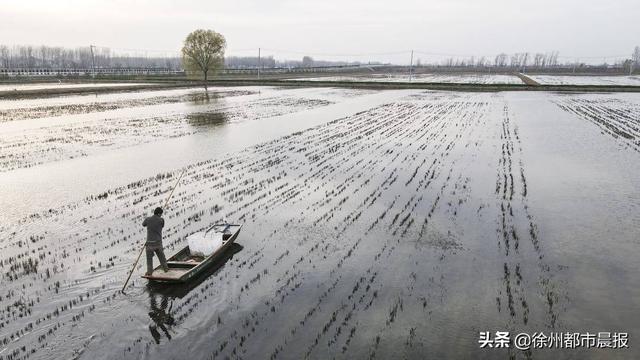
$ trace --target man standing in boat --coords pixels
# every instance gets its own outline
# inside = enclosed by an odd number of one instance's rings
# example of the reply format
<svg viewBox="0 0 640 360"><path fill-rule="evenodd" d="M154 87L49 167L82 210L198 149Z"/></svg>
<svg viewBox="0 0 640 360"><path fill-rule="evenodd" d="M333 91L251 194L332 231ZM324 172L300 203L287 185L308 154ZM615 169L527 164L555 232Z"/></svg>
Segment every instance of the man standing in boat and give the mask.
<svg viewBox="0 0 640 360"><path fill-rule="evenodd" d="M143 222L142 225L147 228L146 254L147 256L147 270L146 275L151 275L153 271L153 255L156 254L164 271L167 272L168 268L165 256L163 251L162 238L162 229L164 226L164 220L162 217L163 210L158 206L154 211L154 215L146 218Z"/></svg>

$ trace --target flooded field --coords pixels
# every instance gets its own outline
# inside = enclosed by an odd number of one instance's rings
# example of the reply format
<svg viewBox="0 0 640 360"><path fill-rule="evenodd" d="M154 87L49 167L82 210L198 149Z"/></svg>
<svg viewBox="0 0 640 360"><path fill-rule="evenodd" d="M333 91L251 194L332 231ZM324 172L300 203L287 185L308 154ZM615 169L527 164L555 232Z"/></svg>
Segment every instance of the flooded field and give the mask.
<svg viewBox="0 0 640 360"><path fill-rule="evenodd" d="M57 89L72 88L99 87L113 87L115 88L124 86L143 85L148 85L150 84L142 83L120 82L115 83L97 82L93 83L81 82L76 83L70 82L44 82L42 83L30 83L26 84L22 83L0 83L0 91L6 91L17 90L15 91L32 90Z"/></svg>
<svg viewBox="0 0 640 360"><path fill-rule="evenodd" d="M468 73L454 74L413 74L409 80L409 74L395 74L378 74L364 75L342 76L302 78L289 79L293 81L352 81L356 82L361 81L399 82L409 82L407 81L429 83L451 83L474 84L524 84L516 75L492 74L474 74Z"/></svg>
<svg viewBox="0 0 640 360"><path fill-rule="evenodd" d="M0 126L4 127L4 135L0 150L0 171L29 167L47 162L75 158L124 147L170 138L182 137L204 131L214 127L231 123L260 119L327 105L334 102L325 98L292 97L285 91L275 92L270 96L249 90L226 90L197 93L189 90L163 91L167 95L150 94L155 96L133 99L123 94L123 98L103 101L47 105L35 107L20 107L20 102L13 103L14 108L0 110ZM241 101L227 98L243 96ZM38 121L19 121L34 118ZM65 119L60 119L61 114L66 114Z"/></svg>
<svg viewBox="0 0 640 360"><path fill-rule="evenodd" d="M535 358L627 359L640 357L640 277L640 98L639 94L472 93L413 90L383 91L318 88L295 89L248 87L242 88L184 89L7 101L0 101L0 263L3 287L0 293L0 360L33 359L122 359L239 358L250 359ZM186 236L222 218L245 224L235 246L203 277L184 287L151 286L139 278L145 265L141 262L125 295L120 290L145 238L141 220L165 199L182 170L187 170L165 212L165 251L169 255L184 247ZM542 332L629 332L629 349L479 349L479 331Z"/></svg>
<svg viewBox="0 0 640 360"><path fill-rule="evenodd" d="M578 75L574 76L550 75L528 75L530 78L543 85L619 85L640 86L640 76L626 76L622 75L616 76L582 76Z"/></svg>

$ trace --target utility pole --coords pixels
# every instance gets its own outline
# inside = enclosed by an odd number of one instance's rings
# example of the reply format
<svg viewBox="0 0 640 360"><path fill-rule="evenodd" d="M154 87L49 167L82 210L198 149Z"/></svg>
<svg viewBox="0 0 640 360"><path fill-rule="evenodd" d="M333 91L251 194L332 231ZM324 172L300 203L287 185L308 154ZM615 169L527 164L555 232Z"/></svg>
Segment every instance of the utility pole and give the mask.
<svg viewBox="0 0 640 360"><path fill-rule="evenodd" d="M261 48L259 48L258 51L258 80L260 80L261 63Z"/></svg>
<svg viewBox="0 0 640 360"><path fill-rule="evenodd" d="M413 59L413 55L414 51L412 49L411 51L411 58L410 62L409 77L409 82L413 81L412 80L412 75Z"/></svg>
<svg viewBox="0 0 640 360"><path fill-rule="evenodd" d="M90 49L92 60L92 76L95 80L95 65L94 52L93 48L95 47L94 45L90 45Z"/></svg>

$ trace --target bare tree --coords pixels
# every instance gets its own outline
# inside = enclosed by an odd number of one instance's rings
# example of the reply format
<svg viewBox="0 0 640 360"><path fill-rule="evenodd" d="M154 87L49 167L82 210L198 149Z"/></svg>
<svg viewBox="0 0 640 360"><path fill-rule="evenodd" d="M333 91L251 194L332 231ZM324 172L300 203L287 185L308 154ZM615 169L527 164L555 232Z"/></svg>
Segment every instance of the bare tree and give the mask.
<svg viewBox="0 0 640 360"><path fill-rule="evenodd" d="M8 47L3 45L1 46L0 47L0 67L7 68L11 67L10 66L10 52Z"/></svg>
<svg viewBox="0 0 640 360"><path fill-rule="evenodd" d="M548 63L549 66L552 67L556 67L558 64L558 60L559 52L557 51L552 51L549 56Z"/></svg>
<svg viewBox="0 0 640 360"><path fill-rule="evenodd" d="M302 66L305 67L312 67L314 64L314 60L312 57L308 56L304 56L302 60Z"/></svg>
<svg viewBox="0 0 640 360"><path fill-rule="evenodd" d="M640 46L636 46L632 55L632 61L633 61L635 66L637 67L640 66Z"/></svg>
<svg viewBox="0 0 640 360"><path fill-rule="evenodd" d="M539 68L543 67L544 65L544 57L545 55L541 53L536 53L534 57L534 67Z"/></svg>
<svg viewBox="0 0 640 360"><path fill-rule="evenodd" d="M206 87L207 76L210 71L214 71L220 68L224 65L224 53L226 45L226 41L223 35L211 30L198 29L190 33L185 40L182 50L184 69L191 71L202 72Z"/></svg>
<svg viewBox="0 0 640 360"><path fill-rule="evenodd" d="M495 66L498 67L505 67L507 64L508 55L504 53L500 53L502 54L498 54L495 58Z"/></svg>
<svg viewBox="0 0 640 360"><path fill-rule="evenodd" d="M517 68L519 65L519 54L517 53L513 54L512 54L510 58L510 67L515 68Z"/></svg>

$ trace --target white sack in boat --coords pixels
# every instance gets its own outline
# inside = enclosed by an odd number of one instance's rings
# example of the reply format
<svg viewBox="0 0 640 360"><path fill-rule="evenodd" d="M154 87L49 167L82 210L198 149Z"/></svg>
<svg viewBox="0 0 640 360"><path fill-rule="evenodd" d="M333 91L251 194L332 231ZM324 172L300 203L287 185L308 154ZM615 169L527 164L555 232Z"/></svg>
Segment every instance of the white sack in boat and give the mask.
<svg viewBox="0 0 640 360"><path fill-rule="evenodd" d="M220 247L222 246L222 233L217 233L212 231L205 235L204 231L190 235L187 239L190 250L192 255L207 256L211 255L214 252Z"/></svg>

